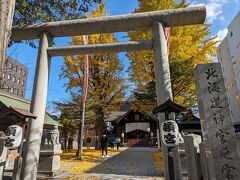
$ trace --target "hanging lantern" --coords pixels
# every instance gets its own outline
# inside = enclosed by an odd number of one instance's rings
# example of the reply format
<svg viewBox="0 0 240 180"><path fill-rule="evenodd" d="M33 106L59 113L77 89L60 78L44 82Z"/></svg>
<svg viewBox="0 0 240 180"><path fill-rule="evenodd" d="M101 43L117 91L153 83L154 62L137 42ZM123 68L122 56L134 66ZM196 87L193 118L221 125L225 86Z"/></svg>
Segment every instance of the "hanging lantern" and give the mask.
<svg viewBox="0 0 240 180"><path fill-rule="evenodd" d="M9 126L5 132L6 136L5 141L5 146L9 148L15 148L19 147L22 141L23 131L21 127L17 125L12 125L10 126Z"/></svg>
<svg viewBox="0 0 240 180"><path fill-rule="evenodd" d="M174 147L178 145L179 143L179 130L178 126L176 122L172 120L166 120L168 121L164 121L161 125L161 134L162 142L168 147Z"/></svg>

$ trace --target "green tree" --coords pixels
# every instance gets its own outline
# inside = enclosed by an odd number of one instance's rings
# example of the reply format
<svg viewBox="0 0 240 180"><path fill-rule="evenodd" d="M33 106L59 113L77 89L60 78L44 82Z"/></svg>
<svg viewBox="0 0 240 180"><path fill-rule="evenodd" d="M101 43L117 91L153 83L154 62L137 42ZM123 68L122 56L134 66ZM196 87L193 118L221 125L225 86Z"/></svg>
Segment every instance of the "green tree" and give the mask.
<svg viewBox="0 0 240 180"><path fill-rule="evenodd" d="M171 28L170 39L169 58L170 64L171 78L174 101L186 107L190 107L196 103L195 86L193 72L194 69L197 64L211 62L210 57L216 56L216 44L215 37L210 37L209 24L203 24L199 25L185 26ZM136 87L133 93L132 98L136 101L135 108L145 111L151 111L154 106L156 106L155 80L154 76L153 55L153 51L142 51L138 52L128 53L127 55L131 62L129 70L130 72L130 79L135 83ZM185 0L182 0L179 4L174 0L138 0L140 6L133 13L159 10L180 8L189 6L188 5ZM131 40L151 39L151 30L145 30L140 32L129 32L128 35Z"/></svg>
<svg viewBox="0 0 240 180"><path fill-rule="evenodd" d="M91 6L95 3L100 3L102 0L67 0L69 1L61 0L41 0L43 1L35 0L2 0L0 3L0 74L2 74L2 70L5 60L7 46L12 44L12 41L9 45L9 39L11 35L12 24L15 25L26 25L43 22L63 20L67 20L72 19L81 18L84 13L88 11L90 6ZM27 41L31 46L35 47L34 41ZM2 82L2 76L0 76L0 86Z"/></svg>
<svg viewBox="0 0 240 180"><path fill-rule="evenodd" d="M101 137L102 133L105 129L104 114L110 111L117 109L121 103L124 96L124 91L126 87L125 80L119 75L123 69L122 62L120 61L117 53L107 53L99 55L101 54L90 55L89 60L89 84L86 113L87 111L87 117L94 122L96 135L97 137ZM71 90L78 90L83 93L84 71L84 56L76 55L78 56L69 56L65 57L65 64L62 68L62 74L61 76L68 79L67 88ZM113 34L107 33L109 34L99 34L89 35L89 44L108 43L116 42L116 39ZM98 8L92 11L91 15L87 14L86 17L96 17L105 16L104 11L105 4L101 4ZM75 45L82 44L83 42L82 36L72 37L72 44ZM99 148L99 143L100 142L96 141L96 148Z"/></svg>
<svg viewBox="0 0 240 180"><path fill-rule="evenodd" d="M60 122L63 126L61 129L61 134L64 138L65 149L67 146L67 139L70 137L72 137L78 132L79 128L78 128L81 122L81 116L82 110L81 112L82 107L81 102L81 96L79 96L75 93L71 92L71 96L70 100L63 102L53 102L54 105L56 110L60 112L59 120Z"/></svg>
<svg viewBox="0 0 240 180"><path fill-rule="evenodd" d="M65 20L81 18L84 14L84 13L88 12L90 6L91 6L95 3L99 3L102 1L100 0L67 0L69 1L61 0L46 0L42 1L36 0L16 0L16 4L14 17L13 24L16 25L24 25L33 24L41 22L49 22L54 21Z"/></svg>

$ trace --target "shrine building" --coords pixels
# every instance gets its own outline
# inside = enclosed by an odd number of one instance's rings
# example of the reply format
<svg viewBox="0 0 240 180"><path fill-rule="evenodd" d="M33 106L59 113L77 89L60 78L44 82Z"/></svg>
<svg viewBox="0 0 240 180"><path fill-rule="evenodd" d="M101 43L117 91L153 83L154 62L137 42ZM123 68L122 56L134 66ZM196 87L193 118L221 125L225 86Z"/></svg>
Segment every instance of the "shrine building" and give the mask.
<svg viewBox="0 0 240 180"><path fill-rule="evenodd" d="M120 110L111 112L105 117L105 121L108 125L112 127L112 136L116 137L120 137L124 141L124 145L127 146L146 146L144 147L155 145L157 140L157 133L158 123L157 119L144 116L144 114L138 111L132 110L131 108L131 104L126 104L122 106L121 106Z"/></svg>

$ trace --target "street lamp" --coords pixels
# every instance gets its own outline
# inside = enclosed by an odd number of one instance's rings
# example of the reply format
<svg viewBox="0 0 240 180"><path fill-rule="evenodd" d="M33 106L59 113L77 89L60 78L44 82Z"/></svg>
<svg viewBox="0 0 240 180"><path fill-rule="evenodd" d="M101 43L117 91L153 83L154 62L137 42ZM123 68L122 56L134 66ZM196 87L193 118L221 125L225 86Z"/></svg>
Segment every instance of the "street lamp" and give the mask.
<svg viewBox="0 0 240 180"><path fill-rule="evenodd" d="M170 114L173 113L178 113L186 109L182 106L173 102L172 100L168 99L166 102L156 107L153 113L156 114L163 112L165 113L165 120L161 125L161 139L164 145L168 147L168 168L169 172L170 180L175 180L173 158L169 155L171 151L171 149L179 144L179 131L177 123L174 120L170 119Z"/></svg>

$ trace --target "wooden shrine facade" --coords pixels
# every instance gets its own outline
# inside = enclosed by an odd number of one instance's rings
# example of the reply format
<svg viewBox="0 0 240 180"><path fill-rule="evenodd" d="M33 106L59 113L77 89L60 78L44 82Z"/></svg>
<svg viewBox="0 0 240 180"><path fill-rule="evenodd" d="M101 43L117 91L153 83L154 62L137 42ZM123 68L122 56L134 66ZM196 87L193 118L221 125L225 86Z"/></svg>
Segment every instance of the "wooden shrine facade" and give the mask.
<svg viewBox="0 0 240 180"><path fill-rule="evenodd" d="M112 127L111 132L112 136L115 137L120 137L126 146L151 146L155 144L156 144L156 142L158 123L157 119L149 117L146 117L143 113L129 109L130 110L124 111L118 111L112 112L105 118L105 122L111 126Z"/></svg>

